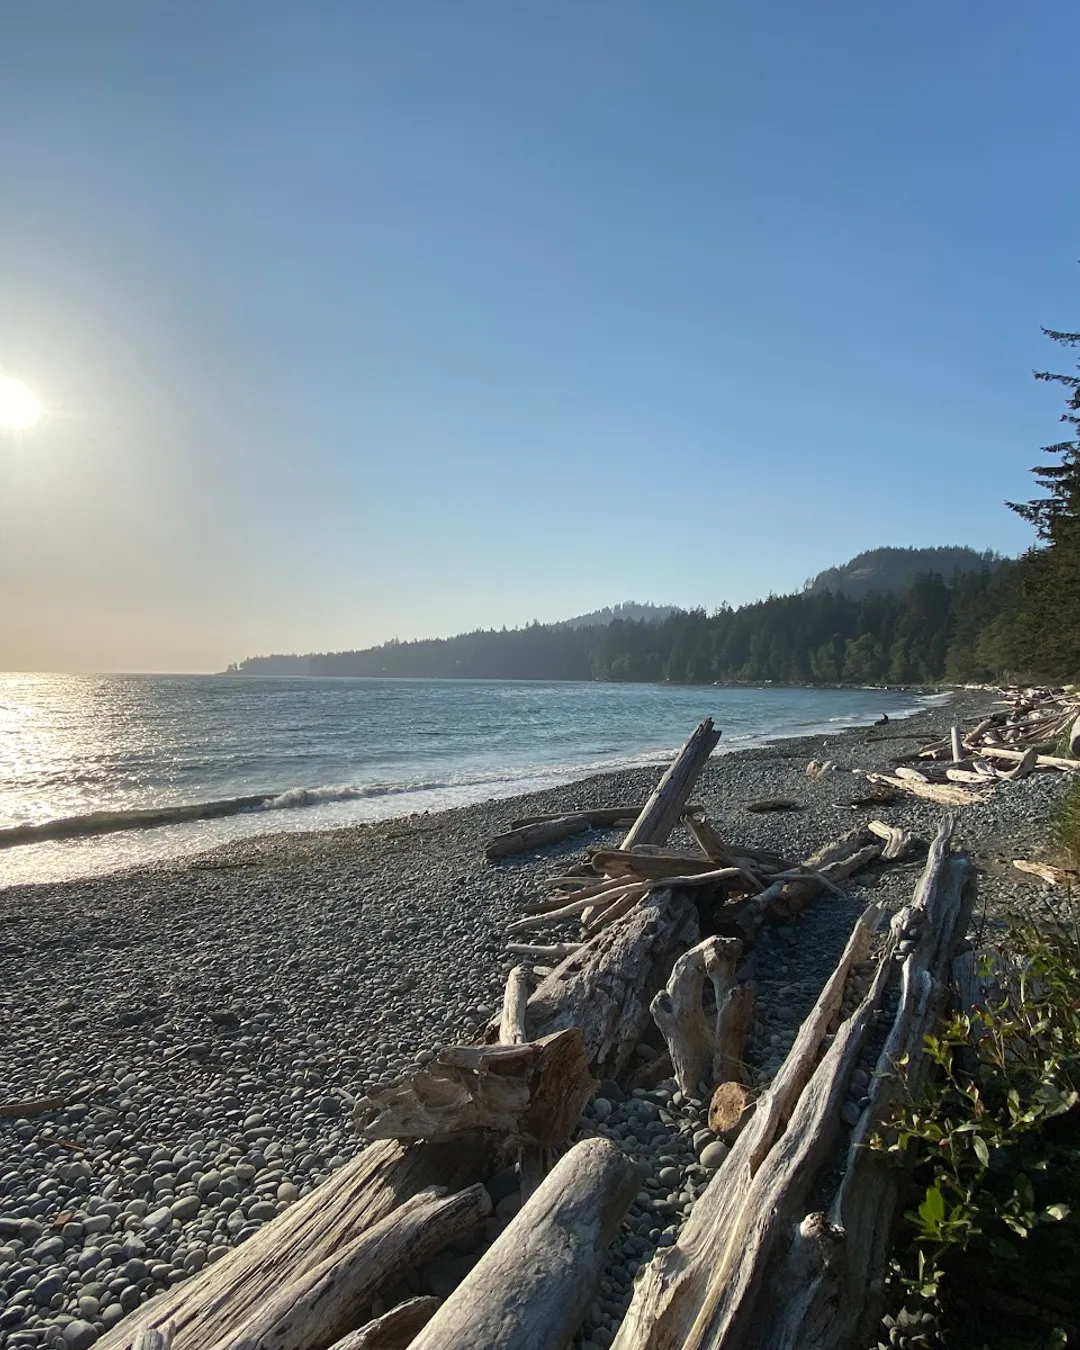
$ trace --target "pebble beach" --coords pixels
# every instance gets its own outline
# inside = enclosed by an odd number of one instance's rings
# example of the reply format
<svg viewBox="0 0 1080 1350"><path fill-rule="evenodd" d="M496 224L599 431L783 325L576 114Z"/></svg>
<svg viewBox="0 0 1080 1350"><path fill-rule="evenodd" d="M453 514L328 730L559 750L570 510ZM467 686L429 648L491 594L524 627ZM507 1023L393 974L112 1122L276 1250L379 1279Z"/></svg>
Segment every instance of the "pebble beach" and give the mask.
<svg viewBox="0 0 1080 1350"><path fill-rule="evenodd" d="M365 1092L426 1062L441 1045L472 1041L500 1004L507 971L505 928L562 863L582 860L586 847L617 841L621 830L601 831L495 865L485 862L484 843L519 816L644 801L664 766L609 773L545 792L320 834L265 835L186 860L103 877L0 891L0 1201L0 1350L88 1350L102 1334L159 1292L193 1276L309 1192L364 1145L351 1123L352 1106ZM910 796L873 811L849 806L866 786L854 771L878 769L954 721L972 723L991 709L994 694L971 691L888 727L795 739L711 759L694 794L723 838L799 859L874 816L932 838L943 809ZM642 1189L615 1244L583 1333L586 1350L608 1345L627 1305L635 1273L657 1246L670 1244L724 1152L706 1128L706 1103L680 1094L671 1083L630 1096L606 1082L587 1111L582 1130L617 1138L641 1165ZM922 860L870 869L810 906L795 925L768 930L751 957L760 1010L747 1059L760 1082L773 1074L842 949L858 914L873 900L896 908L910 898ZM1010 858L1039 856L1049 813L1068 785L1066 775L1035 773L960 811L955 842L971 851L980 874L980 922L1043 902L1043 883L1008 866ZM448 1292L476 1258L476 1251L450 1252L419 1272L401 1294ZM512 1173L492 1177L488 1242L517 1209L517 1181ZM800 809L753 815L746 802L783 796ZM10 1104L59 1098L50 1112L19 1115ZM821 778L806 778L806 762L828 757L839 767Z"/></svg>

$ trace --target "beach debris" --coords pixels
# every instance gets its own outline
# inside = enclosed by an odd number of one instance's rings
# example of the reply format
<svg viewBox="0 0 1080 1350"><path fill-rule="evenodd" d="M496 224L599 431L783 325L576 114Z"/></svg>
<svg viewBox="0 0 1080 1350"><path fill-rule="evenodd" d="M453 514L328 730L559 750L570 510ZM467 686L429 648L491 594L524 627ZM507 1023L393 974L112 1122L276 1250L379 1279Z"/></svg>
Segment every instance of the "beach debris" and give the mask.
<svg viewBox="0 0 1080 1350"><path fill-rule="evenodd" d="M828 760L820 761L812 760L806 765L805 775L809 778L819 778L838 770L839 766L836 760Z"/></svg>
<svg viewBox="0 0 1080 1350"><path fill-rule="evenodd" d="M485 847L485 854L489 861L495 861L518 853L525 852L589 831L592 827L587 817L582 814L571 814L537 822L513 829L490 840Z"/></svg>
<svg viewBox="0 0 1080 1350"><path fill-rule="evenodd" d="M491 1199L483 1185L477 1184L455 1194L445 1195L440 1187L432 1187L405 1200L381 1220L355 1236L344 1239L329 1258L276 1289L266 1301L218 1343L222 1350L244 1350L248 1347L272 1344L280 1350L302 1350L313 1345L331 1345L353 1329L357 1310L369 1306L375 1296L402 1277L410 1267L422 1264L452 1244L478 1233L491 1211Z"/></svg>
<svg viewBox="0 0 1080 1350"><path fill-rule="evenodd" d="M949 850L952 821L947 818L935 841L909 911L921 918L919 941L899 964L892 959L897 937L889 931L873 959L874 975L853 1004L846 996L851 975L866 961L884 916L881 907L867 909L774 1081L760 1097L671 1248L661 1249L636 1280L633 1300L613 1343L613 1350L654 1350L663 1345L731 1347L744 1344L841 1346L868 1341L882 1311L880 1295L899 1178L887 1155L865 1147L872 1134L882 1127L899 1093L916 1089L928 1065L924 1040L942 1014L943 1000L925 997L925 990L948 980L955 938L965 930L974 899L973 870L966 856ZM851 1111L845 1103L860 1055L869 1047L888 984L899 981L897 1007L874 1073ZM831 1144L851 1125L845 1169L826 1212L807 1212L810 1194L826 1180Z"/></svg>
<svg viewBox="0 0 1080 1350"><path fill-rule="evenodd" d="M0 1118L15 1119L27 1119L41 1115L63 1111L67 1104L67 1098L60 1096L48 1096L0 1103Z"/></svg>
<svg viewBox="0 0 1080 1350"><path fill-rule="evenodd" d="M527 817L511 821L510 831L521 829L534 824L539 824L561 819L567 815L577 815L585 817L592 828L608 828L623 824L631 824L638 818L643 808L639 806L619 806L604 808L583 808L556 813Z"/></svg>
<svg viewBox="0 0 1080 1350"><path fill-rule="evenodd" d="M426 1325L443 1301L439 1297L423 1295L408 1299L341 1338L332 1346L330 1350L406 1350L420 1330Z"/></svg>
<svg viewBox="0 0 1080 1350"><path fill-rule="evenodd" d="M897 861L903 859L920 846L920 840L910 831L872 819L866 826L869 831L886 842L881 855L883 861Z"/></svg>
<svg viewBox="0 0 1080 1350"><path fill-rule="evenodd" d="M634 824L621 843L621 848L625 851L642 844L664 844L682 817L694 787L709 757L719 742L722 733L715 727L711 716L701 722L688 739L646 803Z"/></svg>
<svg viewBox="0 0 1080 1350"><path fill-rule="evenodd" d="M640 1188L640 1175L634 1163L616 1143L600 1137L581 1141L565 1154L513 1220L410 1344L410 1350L458 1350L462 1347L520 1348L531 1346L568 1347L598 1290L607 1250Z"/></svg>
<svg viewBox="0 0 1080 1350"><path fill-rule="evenodd" d="M566 1145L586 1102L594 1095L597 1085L590 1076L581 1029L569 1025L527 1043L444 1047L425 1068L386 1086L375 1089L355 1104L353 1122L368 1139L384 1138L439 1140L479 1130L486 1131L515 1146L530 1144L549 1148ZM520 1035L525 1021L516 1013Z"/></svg>
<svg viewBox="0 0 1080 1350"><path fill-rule="evenodd" d="M871 773L866 776L871 783L887 785L903 792L929 800L941 805L954 807L968 805L983 800L981 794L973 792L966 788L947 782L935 783L929 781L920 775L913 777L904 777L875 773Z"/></svg>
<svg viewBox="0 0 1080 1350"><path fill-rule="evenodd" d="M1053 886L1076 884L1080 877L1076 870L1059 867L1036 861L1021 859L1012 859L1012 866L1020 871L1037 877L1048 885Z"/></svg>
<svg viewBox="0 0 1080 1350"><path fill-rule="evenodd" d="M774 799L761 799L745 803L744 809L753 813L761 813L801 810L801 804L791 799L781 798Z"/></svg>

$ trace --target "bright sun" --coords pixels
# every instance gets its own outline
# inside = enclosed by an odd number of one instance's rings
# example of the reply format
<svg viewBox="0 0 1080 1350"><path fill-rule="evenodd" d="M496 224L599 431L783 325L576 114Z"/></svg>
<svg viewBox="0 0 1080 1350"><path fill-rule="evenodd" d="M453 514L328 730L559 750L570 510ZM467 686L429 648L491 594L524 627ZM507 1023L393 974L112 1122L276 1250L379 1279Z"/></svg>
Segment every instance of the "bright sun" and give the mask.
<svg viewBox="0 0 1080 1350"><path fill-rule="evenodd" d="M41 405L33 391L20 381L0 374L0 428L18 431L28 429L38 421L41 414Z"/></svg>

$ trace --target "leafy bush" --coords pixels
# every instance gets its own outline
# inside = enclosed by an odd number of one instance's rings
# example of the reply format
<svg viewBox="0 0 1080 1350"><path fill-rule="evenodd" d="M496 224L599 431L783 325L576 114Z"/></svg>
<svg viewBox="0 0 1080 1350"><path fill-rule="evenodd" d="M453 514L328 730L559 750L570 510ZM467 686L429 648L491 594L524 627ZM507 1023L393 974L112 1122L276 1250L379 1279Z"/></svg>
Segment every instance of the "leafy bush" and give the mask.
<svg viewBox="0 0 1080 1350"><path fill-rule="evenodd" d="M918 1202L905 1216L904 1241L895 1272L904 1305L899 1317L886 1319L890 1345L940 1345L974 1349L1063 1345L1080 1332L1080 1016L1080 913L1070 910L1043 924L1011 922L999 947L986 958L981 974L995 986L985 1008L956 1016L926 1044L934 1069L920 1100L907 1102L877 1145L914 1162Z"/></svg>

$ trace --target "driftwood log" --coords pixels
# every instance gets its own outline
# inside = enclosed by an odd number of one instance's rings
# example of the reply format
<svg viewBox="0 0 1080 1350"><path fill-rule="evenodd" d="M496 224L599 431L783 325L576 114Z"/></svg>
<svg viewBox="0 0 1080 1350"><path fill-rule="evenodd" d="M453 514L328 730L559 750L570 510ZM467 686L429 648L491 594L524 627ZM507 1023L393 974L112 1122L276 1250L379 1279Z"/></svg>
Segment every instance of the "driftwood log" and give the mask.
<svg viewBox="0 0 1080 1350"><path fill-rule="evenodd" d="M806 1216L786 1261L777 1266L761 1304L765 1314L757 1321L768 1344L789 1349L837 1350L871 1340L884 1308L881 1292L898 1192L898 1172L888 1156L868 1146L873 1134L884 1127L901 1095L918 1095L930 1064L922 1047L943 1011L955 942L966 926L974 903L974 873L967 855L948 852L952 821L946 820L935 840L911 906L893 921L894 932L919 928L917 944L902 965L898 1008L871 1082L869 1103L850 1136L845 1173L827 1214ZM798 1297L768 1311L768 1299L789 1284L797 1271L800 1279ZM824 1229L830 1237L824 1245L815 1238Z"/></svg>
<svg viewBox="0 0 1080 1350"><path fill-rule="evenodd" d="M488 860L493 861L544 846L588 831L592 828L586 816L578 814L562 816L513 829L490 840L484 849Z"/></svg>
<svg viewBox="0 0 1080 1350"><path fill-rule="evenodd" d="M867 828L871 833L885 841L881 855L882 861L896 861L905 857L915 849L919 842L917 838L911 831L874 820L867 823Z"/></svg>
<svg viewBox="0 0 1080 1350"><path fill-rule="evenodd" d="M732 905L733 917L749 938L753 937L764 922L794 917L825 890L836 890L839 884L881 856L882 846L868 830L855 829L820 849L807 860L798 874L790 878L774 880L762 893L743 903Z"/></svg>
<svg viewBox="0 0 1080 1350"><path fill-rule="evenodd" d="M659 1254L639 1279L633 1302L614 1344L616 1350L706 1350L742 1350L767 1346L785 1350L835 1350L868 1342L882 1310L879 1297L895 1201L896 1173L889 1159L867 1147L871 1134L884 1124L899 1093L918 1090L926 1059L921 1047L938 1014L955 939L971 909L970 865L965 856L948 853L951 821L944 822L911 905L896 918L869 989L814 1067L817 1049L843 998L847 973L866 956L869 934L879 917L869 910L770 1089L762 1096L674 1246ZM899 1006L872 1083L870 1101L851 1134L846 1170L829 1213L805 1213L806 1198L827 1161L840 1128L840 1108L860 1049L866 1044L894 966L891 955L897 941L919 934L902 967Z"/></svg>
<svg viewBox="0 0 1080 1350"><path fill-rule="evenodd" d="M479 1183L455 1195L442 1196L434 1189L414 1197L320 1264L277 1291L244 1323L217 1343L220 1350L326 1350L354 1325L360 1314L382 1290L397 1281L411 1267L431 1259L451 1243L476 1234L491 1211L490 1195Z"/></svg>
<svg viewBox="0 0 1080 1350"><path fill-rule="evenodd" d="M704 766L720 738L720 732L715 729L711 718L706 718L695 729L645 805L631 829L622 841L621 848L627 850L638 844L664 844L676 826Z"/></svg>
<svg viewBox="0 0 1080 1350"><path fill-rule="evenodd" d="M471 1185L491 1173L492 1159L485 1140L456 1139L450 1146L408 1145L384 1140L371 1145L312 1192L227 1255L191 1279L159 1295L106 1332L96 1344L102 1350L131 1350L142 1330L172 1322L174 1329L173 1350L208 1350L227 1337L279 1289L296 1281L391 1213L407 1199L435 1183L455 1187Z"/></svg>
<svg viewBox="0 0 1080 1350"><path fill-rule="evenodd" d="M637 1168L616 1144L598 1137L578 1143L558 1163L504 1231L410 1345L412 1350L562 1350L569 1345L598 1286L606 1252L640 1185Z"/></svg>
<svg viewBox="0 0 1080 1350"><path fill-rule="evenodd" d="M499 1034L499 1043L506 1045L526 1044L527 1038L525 1031L525 1011L532 983L531 971L527 966L519 965L512 968L509 973L505 990Z"/></svg>
<svg viewBox="0 0 1080 1350"><path fill-rule="evenodd" d="M478 1130L489 1131L513 1146L561 1147L568 1141L582 1110L598 1086L590 1076L581 1031L573 1025L527 1043L447 1047L425 1069L378 1090L357 1102L353 1121L370 1138L443 1140Z"/></svg>
<svg viewBox="0 0 1080 1350"><path fill-rule="evenodd" d="M442 1300L431 1296L421 1296L407 1300L355 1331L349 1333L334 1344L331 1350L406 1350L415 1336L430 1319Z"/></svg>
<svg viewBox="0 0 1080 1350"><path fill-rule="evenodd" d="M507 933L513 936L527 933L548 927L557 926L582 915L599 904L613 901L629 893L639 895L644 893L645 886L630 879L620 886L610 886L598 891L588 887L591 893L561 904L556 909L546 909L538 913L529 914L507 925Z"/></svg>
<svg viewBox="0 0 1080 1350"><path fill-rule="evenodd" d="M26 1099L12 1102L0 1103L0 1118L12 1118L17 1119L34 1117L39 1115L62 1111L67 1106L66 1098L59 1096Z"/></svg>
<svg viewBox="0 0 1080 1350"><path fill-rule="evenodd" d="M617 849L604 849L593 853L591 861L595 870L611 877L625 876L661 880L671 877L713 870L716 865L708 858L690 854L672 853L649 853Z"/></svg>
<svg viewBox="0 0 1080 1350"><path fill-rule="evenodd" d="M602 808L584 808L556 813L526 817L513 821L510 826L511 831L522 829L529 826L562 819L569 815L584 817L592 828L608 828L624 823L629 824L635 822L643 808L639 805Z"/></svg>
<svg viewBox="0 0 1080 1350"><path fill-rule="evenodd" d="M708 1085L717 1048L715 1032L708 1024L704 1013L703 994L705 980L710 979L714 985L717 1008L722 1007L734 983L734 971L744 946L738 939L712 936L695 946L676 959L666 986L652 1000L651 1013L666 1042L676 1080L683 1093L695 1095L703 1081Z"/></svg>
<svg viewBox="0 0 1080 1350"><path fill-rule="evenodd" d="M527 1032L534 1040L571 1026L580 1028L585 1054L594 1074L600 1078L614 1078L623 1070L650 1021L649 1005L655 992L666 982L677 957L700 939L697 909L688 897L661 889L642 898L631 912L596 935L545 977L529 1000L526 1011Z"/></svg>
<svg viewBox="0 0 1080 1350"><path fill-rule="evenodd" d="M660 1251L638 1276L633 1300L613 1344L613 1350L669 1350L701 1343L692 1340L699 1313L723 1291L728 1267L746 1236L739 1218L752 1182L813 1072L818 1052L830 1025L841 1009L849 971L865 959L883 911L871 906L858 921L837 966L797 1036L793 1046L770 1088L758 1099L751 1118L693 1210L674 1245Z"/></svg>
<svg viewBox="0 0 1080 1350"><path fill-rule="evenodd" d="M866 776L870 782L897 789L942 805L953 807L972 804L982 800L982 796L958 785L947 783L932 783L922 780L875 773L871 773Z"/></svg>
<svg viewBox="0 0 1080 1350"><path fill-rule="evenodd" d="M547 945L541 945L518 943L507 943L506 950L510 954L523 956L536 961L545 962L560 962L580 949L582 944L578 943L566 943Z"/></svg>
<svg viewBox="0 0 1080 1350"><path fill-rule="evenodd" d="M682 820L705 855L719 866L731 866L770 871L787 869L792 865L775 853L746 846L728 846L709 821L702 808L687 808Z"/></svg>

